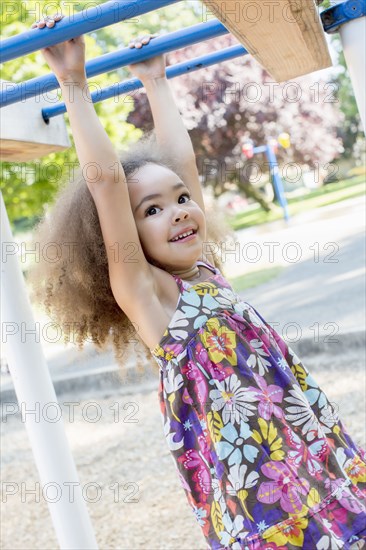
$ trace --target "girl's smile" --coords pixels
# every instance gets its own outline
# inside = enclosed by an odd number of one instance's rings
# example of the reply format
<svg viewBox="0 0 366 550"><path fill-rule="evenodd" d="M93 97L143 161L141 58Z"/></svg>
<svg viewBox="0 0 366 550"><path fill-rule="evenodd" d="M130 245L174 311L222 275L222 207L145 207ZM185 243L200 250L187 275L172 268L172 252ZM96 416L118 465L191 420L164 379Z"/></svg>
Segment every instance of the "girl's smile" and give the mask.
<svg viewBox="0 0 366 550"><path fill-rule="evenodd" d="M175 237L169 241L174 243L177 242L185 242L189 240L191 240L196 237L197 230L191 229L187 229L187 230L180 233L179 232L179 236Z"/></svg>
<svg viewBox="0 0 366 550"><path fill-rule="evenodd" d="M193 233L189 235L184 237L185 238L180 238L174 241L170 241L173 242L174 244L176 243L180 243L189 241L196 238L196 234L194 233Z"/></svg>

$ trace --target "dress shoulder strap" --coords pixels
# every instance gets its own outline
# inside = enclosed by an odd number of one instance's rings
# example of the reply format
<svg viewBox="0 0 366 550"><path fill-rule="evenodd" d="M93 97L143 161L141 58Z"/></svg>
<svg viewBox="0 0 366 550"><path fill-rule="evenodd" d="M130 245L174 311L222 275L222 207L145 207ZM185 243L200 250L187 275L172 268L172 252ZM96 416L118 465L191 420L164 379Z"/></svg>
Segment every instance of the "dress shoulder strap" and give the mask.
<svg viewBox="0 0 366 550"><path fill-rule="evenodd" d="M216 267L209 263L204 261L198 260L197 263L199 265L204 265L202 266L206 267L212 271L216 274L218 274L218 269Z"/></svg>

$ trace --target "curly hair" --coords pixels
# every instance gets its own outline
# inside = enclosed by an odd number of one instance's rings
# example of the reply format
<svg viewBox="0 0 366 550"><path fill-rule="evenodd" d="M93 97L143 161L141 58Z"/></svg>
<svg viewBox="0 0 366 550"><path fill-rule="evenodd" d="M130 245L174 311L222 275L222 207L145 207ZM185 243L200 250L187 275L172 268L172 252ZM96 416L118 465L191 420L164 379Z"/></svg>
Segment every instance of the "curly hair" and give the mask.
<svg viewBox="0 0 366 550"><path fill-rule="evenodd" d="M79 169L78 174L70 181L62 185L51 208L38 223L32 239L43 252L41 260L32 266L26 276L31 288L31 300L41 304L54 323L60 327L63 334L65 343L72 342L82 349L85 342L91 342L104 351L112 342L116 362L123 368L133 352L137 359L136 364L139 372L147 362L153 363L150 350L141 339L129 319L117 303L111 290L106 249L104 243L96 207L88 187ZM155 163L168 168L180 175L173 159L166 157L157 144L155 135L153 131L146 134L126 151L120 153L120 161L127 179L139 168L149 163ZM223 265L211 244L222 242L227 236L235 236L225 221L224 216L207 208L206 212L207 244L211 251L217 267L222 271ZM121 378L125 377L125 369L119 369ZM142 349L135 349L136 344L142 344ZM50 250L56 252L50 256Z"/></svg>

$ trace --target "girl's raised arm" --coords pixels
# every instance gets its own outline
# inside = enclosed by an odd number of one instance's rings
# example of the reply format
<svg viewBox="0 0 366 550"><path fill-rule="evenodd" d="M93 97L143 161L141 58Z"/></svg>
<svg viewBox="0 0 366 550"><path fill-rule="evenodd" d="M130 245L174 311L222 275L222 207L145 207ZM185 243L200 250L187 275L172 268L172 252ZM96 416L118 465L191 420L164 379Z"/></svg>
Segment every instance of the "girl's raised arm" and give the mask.
<svg viewBox="0 0 366 550"><path fill-rule="evenodd" d="M67 109L76 149L83 176L95 201L107 254L110 280L112 291L117 302L130 319L136 305L136 299L141 296L151 296L153 292L153 279L152 270L143 253L131 207L125 174L116 152L97 115L91 99L85 71L85 44L83 36L71 40L42 50L45 59L57 77ZM51 27L63 16L56 16L45 22L40 22L34 25L40 28L46 26ZM123 261L126 257L131 256L131 245L135 251L133 262Z"/></svg>
<svg viewBox="0 0 366 550"><path fill-rule="evenodd" d="M152 112L158 145L168 156L174 160L184 182L190 191L192 198L205 213L205 208L203 194L196 163L196 159L190 136L184 124L180 113L175 101L165 70L165 57L161 55L139 63L128 66L131 71L144 85ZM147 35L130 42L130 47L140 48L148 44L157 35Z"/></svg>

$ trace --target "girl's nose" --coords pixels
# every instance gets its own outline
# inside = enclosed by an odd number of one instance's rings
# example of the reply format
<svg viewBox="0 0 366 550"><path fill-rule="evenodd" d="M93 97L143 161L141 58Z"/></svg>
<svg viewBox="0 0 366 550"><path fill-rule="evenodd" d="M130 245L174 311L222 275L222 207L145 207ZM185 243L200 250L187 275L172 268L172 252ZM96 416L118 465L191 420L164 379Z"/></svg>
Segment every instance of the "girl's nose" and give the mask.
<svg viewBox="0 0 366 550"><path fill-rule="evenodd" d="M183 219L186 219L188 216L189 215L187 211L181 210L180 211L178 214L176 214L174 218L175 222L178 222Z"/></svg>

